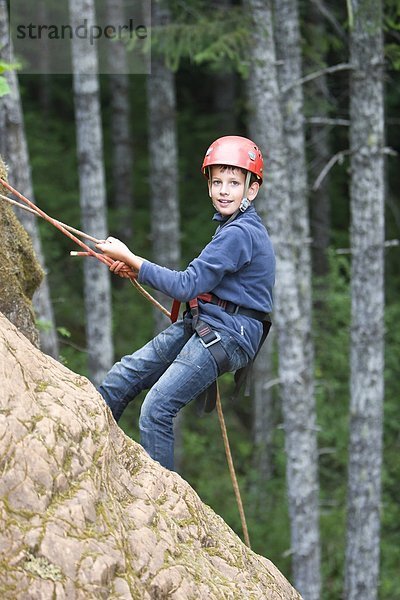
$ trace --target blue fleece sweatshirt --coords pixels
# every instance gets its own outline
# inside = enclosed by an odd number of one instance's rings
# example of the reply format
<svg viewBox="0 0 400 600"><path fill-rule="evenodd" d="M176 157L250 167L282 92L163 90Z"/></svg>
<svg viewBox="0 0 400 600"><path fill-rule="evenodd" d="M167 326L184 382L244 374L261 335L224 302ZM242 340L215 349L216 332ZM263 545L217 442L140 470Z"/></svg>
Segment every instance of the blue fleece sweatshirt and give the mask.
<svg viewBox="0 0 400 600"><path fill-rule="evenodd" d="M214 219L221 221L221 226L199 256L192 261L184 271L175 271L144 260L139 272L138 280L182 302L186 302L202 293L211 292L220 298L244 307L263 312L271 312L273 303L272 292L275 279L275 256L269 235L253 205L243 213L239 213L235 219L225 225L218 212ZM216 330L221 329L228 330L252 359L258 348L262 332L262 324L255 319L240 315L232 315L226 312L219 306L199 301L200 318Z"/></svg>

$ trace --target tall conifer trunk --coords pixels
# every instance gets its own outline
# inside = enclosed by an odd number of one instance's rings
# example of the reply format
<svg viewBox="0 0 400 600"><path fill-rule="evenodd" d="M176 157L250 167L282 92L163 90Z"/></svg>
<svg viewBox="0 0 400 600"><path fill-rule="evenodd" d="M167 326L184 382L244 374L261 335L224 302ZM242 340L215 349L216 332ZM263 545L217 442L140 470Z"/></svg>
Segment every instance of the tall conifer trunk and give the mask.
<svg viewBox="0 0 400 600"><path fill-rule="evenodd" d="M173 269L180 269L180 217L178 193L178 154L177 145L175 81L173 72L165 66L164 61L161 57L152 55L151 74L147 79L149 135L150 171L149 179L150 185L152 218L151 225L153 257L156 262ZM152 25L160 25L168 23L170 17L168 7L155 0L152 6ZM155 312L156 323L156 331L160 331L168 322L163 314L159 311ZM161 301L169 304L172 300L158 293Z"/></svg>
<svg viewBox="0 0 400 600"><path fill-rule="evenodd" d="M155 262L173 269L179 269L181 257L180 246L180 220L178 178L178 157L176 113L175 75L166 67L162 58L152 55L151 73L147 79L150 168L149 176L151 199L151 227L153 255ZM168 23L170 18L169 10L164 3L154 0L152 4L152 25L159 26ZM175 464L178 471L180 467L181 445L181 412L175 420ZM156 334L168 325L170 321L157 309L154 314ZM161 303L170 308L171 299L157 291L156 296Z"/></svg>
<svg viewBox="0 0 400 600"><path fill-rule="evenodd" d="M311 334L312 328L312 287L311 264L310 233L305 145L303 87L297 84L302 75L301 45L298 0L274 0L275 8L274 30L277 49L277 59L281 65L278 70L280 89L285 90L281 93L283 117L283 123L289 168L287 174L289 179L291 212L296 261L297 287L300 306L300 332L304 356L304 368L301 374L304 387L304 394L302 401L313 423L317 422L314 391L314 346ZM312 571L304 571L300 565L301 555L298 559L297 570L299 574L299 588L308 600L318 600L320 592L319 502L318 464L310 464L317 459L317 428L310 428L308 432L308 447L310 452L307 456L308 475L303 484L313 489L314 513L313 519L308 520L307 527L315 529L311 532L314 543L312 554ZM302 422L306 428L310 425L306 422Z"/></svg>
<svg viewBox="0 0 400 600"><path fill-rule="evenodd" d="M72 44L73 76L78 158L82 226L86 232L100 239L104 239L107 234L105 188L101 120L99 96L99 88L96 46L83 39L74 37ZM109 273L104 265L95 260L87 259L84 263L84 281L87 342L89 361L89 376L97 386L113 363L113 351L111 327L111 301ZM87 20L89 29L94 23L94 0L69 0L69 5L71 24L75 27L82 23L83 16Z"/></svg>
<svg viewBox="0 0 400 600"><path fill-rule="evenodd" d="M227 70L219 70L211 74L211 83L213 91L213 112L217 119L219 135L231 135L237 131L236 104L237 95L236 82L237 84L235 71L228 68ZM232 0L214 0L214 4L217 10L222 12L227 15L232 5Z"/></svg>
<svg viewBox="0 0 400 600"><path fill-rule="evenodd" d="M345 592L346 600L375 600L378 596L378 584L380 544L380 512L384 378L384 130L382 9L380 0L370 2L351 0L354 22L350 34L351 60L352 65L350 113L351 185L351 274L351 389L348 488L348 511Z"/></svg>
<svg viewBox="0 0 400 600"><path fill-rule="evenodd" d="M270 384L274 380L272 354L275 336L273 327L259 353L252 369L252 436L254 445L253 456L253 467L256 474L257 474L253 492L256 502L257 510L262 511L266 508L262 505L266 500L266 485L273 473L273 434L276 427L276 414L273 390Z"/></svg>
<svg viewBox="0 0 400 600"><path fill-rule="evenodd" d="M9 169L9 180L13 187L33 201L34 199L30 165L18 80L15 70L5 74L10 88L10 93L0 99L0 152ZM36 318L47 325L39 330L41 350L58 360L59 354L59 348L54 316L47 276L45 276L33 298L33 302ZM46 269L39 231L35 217L24 211L17 209L17 216L30 236L39 261L46 274ZM0 58L6 61L13 58L13 49L10 42L9 36L7 2L0 0Z"/></svg>
<svg viewBox="0 0 400 600"><path fill-rule="evenodd" d="M329 175L321 183L317 190L311 193L311 230L312 244L313 270L316 276L322 276L327 275L329 269L328 256L328 251L330 243L331 229L331 203L329 188ZM317 178L323 168L328 162L331 157L329 130L327 126L322 125L311 125L310 130L310 139L312 150L312 166L310 172L314 181ZM314 94L314 98L322 98L321 105L322 107L324 102L323 96L327 93L326 79L322 77L313 85ZM327 117L328 116L324 109L320 109L317 114Z"/></svg>
<svg viewBox="0 0 400 600"><path fill-rule="evenodd" d="M321 183L316 191L311 192L311 227L313 270L316 276L325 276L328 272L328 257L327 253L330 241L331 229L331 208L330 204L329 179L329 174ZM329 127L325 124L311 124L309 128L311 149L310 176L313 182L317 179L323 168L328 162L331 156ZM312 48L318 59L313 67L324 66L327 58L325 46L326 34L325 21L322 17L320 10L311 2L310 9L310 17L313 35L311 41ZM313 114L320 118L329 118L330 95L326 75L322 75L309 85L311 85L310 101Z"/></svg>
<svg viewBox="0 0 400 600"><path fill-rule="evenodd" d="M275 291L276 308L274 312L274 323L277 333L279 353L279 372L285 432L285 445L287 457L287 479L291 532L291 547L294 584L306 599L318 599L320 584L319 561L317 457L315 413L308 378L309 357L304 342L304 325L302 317L302 294L299 289L296 270L298 242L305 240L295 238L290 198L290 182L287 165L288 155L284 140L284 131L278 82L272 22L272 1L247 0L247 4L253 20L252 34L252 69L249 85L253 124L256 139L267 156L268 185L262 193L263 203L258 202L259 209L272 235L277 258L277 279Z"/></svg>
<svg viewBox="0 0 400 600"><path fill-rule="evenodd" d="M133 232L133 194L132 181L133 159L133 148L130 119L129 82L126 45L121 41L116 41L109 46L108 61L111 73L109 77L110 88L112 160L112 179L113 203L117 210L117 222L116 227L117 235L127 243L131 240ZM124 21L123 0L107 0L107 22L116 27L120 26Z"/></svg>

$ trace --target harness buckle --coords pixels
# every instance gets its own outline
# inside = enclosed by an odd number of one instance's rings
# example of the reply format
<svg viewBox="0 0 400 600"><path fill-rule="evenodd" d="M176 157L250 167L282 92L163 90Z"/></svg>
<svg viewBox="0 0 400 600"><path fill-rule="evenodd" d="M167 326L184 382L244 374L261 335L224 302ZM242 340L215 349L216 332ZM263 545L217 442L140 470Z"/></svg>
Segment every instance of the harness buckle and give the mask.
<svg viewBox="0 0 400 600"><path fill-rule="evenodd" d="M215 335L214 336L210 341L204 341L206 336L202 337L199 338L202 345L206 348L208 348L213 345L217 343L221 340L220 334L218 332L214 331L211 332Z"/></svg>

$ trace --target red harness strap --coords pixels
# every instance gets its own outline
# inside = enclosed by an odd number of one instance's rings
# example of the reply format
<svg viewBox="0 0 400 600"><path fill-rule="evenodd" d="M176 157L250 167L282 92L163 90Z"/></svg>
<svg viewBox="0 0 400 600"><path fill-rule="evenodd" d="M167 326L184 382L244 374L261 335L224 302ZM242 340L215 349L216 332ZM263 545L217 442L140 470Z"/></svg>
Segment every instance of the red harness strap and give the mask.
<svg viewBox="0 0 400 600"><path fill-rule="evenodd" d="M170 318L172 323L175 323L177 320L178 319L181 302L175 299L174 299L172 304Z"/></svg>
<svg viewBox="0 0 400 600"><path fill-rule="evenodd" d="M203 293L198 296L199 299L205 302L210 303L216 304L224 309L226 309L227 303L227 301L221 299L215 295L211 293Z"/></svg>

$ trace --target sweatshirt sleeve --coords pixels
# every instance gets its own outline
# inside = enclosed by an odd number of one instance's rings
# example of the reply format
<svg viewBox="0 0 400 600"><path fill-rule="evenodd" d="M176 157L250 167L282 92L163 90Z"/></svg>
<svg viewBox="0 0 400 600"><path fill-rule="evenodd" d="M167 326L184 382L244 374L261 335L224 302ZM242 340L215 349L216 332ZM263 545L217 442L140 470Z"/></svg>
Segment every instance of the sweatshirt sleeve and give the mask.
<svg viewBox="0 0 400 600"><path fill-rule="evenodd" d="M145 260L140 269L138 279L140 283L146 284L182 302L186 302L202 293L212 291L221 281L226 273L234 273L251 261L252 247L252 241L249 233L243 228L232 223L218 233L204 249L198 257L192 261L184 271L175 271Z"/></svg>

